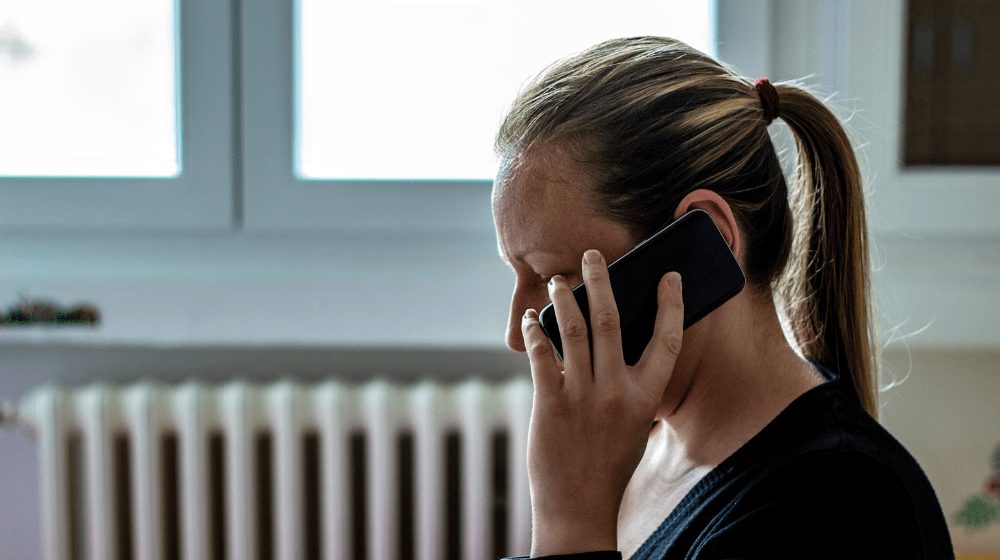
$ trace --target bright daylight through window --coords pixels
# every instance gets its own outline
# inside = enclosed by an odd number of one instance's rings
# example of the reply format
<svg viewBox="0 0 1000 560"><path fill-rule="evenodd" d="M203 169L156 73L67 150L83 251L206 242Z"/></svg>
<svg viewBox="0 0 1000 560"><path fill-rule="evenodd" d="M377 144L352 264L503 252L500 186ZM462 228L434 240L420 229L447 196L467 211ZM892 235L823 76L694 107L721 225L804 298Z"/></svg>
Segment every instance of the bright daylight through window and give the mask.
<svg viewBox="0 0 1000 560"><path fill-rule="evenodd" d="M179 174L177 85L175 0L0 0L0 176L170 177Z"/></svg>
<svg viewBox="0 0 1000 560"><path fill-rule="evenodd" d="M297 19L299 32L297 73L296 174L305 179L492 179L496 167L491 144L502 113L524 82L552 62L608 38L650 34L672 36L714 56L714 1L708 0L585 2L558 0L377 0L355 1L301 0Z"/></svg>

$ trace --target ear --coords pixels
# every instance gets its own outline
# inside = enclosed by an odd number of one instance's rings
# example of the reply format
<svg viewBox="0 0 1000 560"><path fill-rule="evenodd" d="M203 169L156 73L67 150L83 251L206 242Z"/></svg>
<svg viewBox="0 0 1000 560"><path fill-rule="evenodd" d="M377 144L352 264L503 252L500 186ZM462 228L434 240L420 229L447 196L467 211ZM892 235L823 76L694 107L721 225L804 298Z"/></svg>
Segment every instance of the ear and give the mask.
<svg viewBox="0 0 1000 560"><path fill-rule="evenodd" d="M705 189L698 189L685 196L675 210L674 219L678 218L689 211L696 209L704 210L710 215L726 240L732 252L737 259L741 258L740 250L741 246L740 239L740 232L730 206L718 193Z"/></svg>

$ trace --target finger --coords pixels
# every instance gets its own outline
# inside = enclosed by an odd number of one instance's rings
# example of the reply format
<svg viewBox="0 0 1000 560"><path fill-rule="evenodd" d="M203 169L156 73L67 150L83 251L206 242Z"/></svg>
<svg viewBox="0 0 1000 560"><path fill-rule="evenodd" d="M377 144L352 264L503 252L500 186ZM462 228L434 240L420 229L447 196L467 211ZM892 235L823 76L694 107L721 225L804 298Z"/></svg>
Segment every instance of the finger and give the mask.
<svg viewBox="0 0 1000 560"><path fill-rule="evenodd" d="M591 350L587 325L573 292L567 281L562 276L554 276L548 284L549 295L554 307L562 344L562 356L565 369L565 386L568 391L578 391L593 380L591 365Z"/></svg>
<svg viewBox="0 0 1000 560"><path fill-rule="evenodd" d="M611 285L606 260L598 250L589 250L584 254L583 277L586 285L590 312L590 320L593 349L594 372L620 372L623 355L619 314Z"/></svg>
<svg viewBox="0 0 1000 560"><path fill-rule="evenodd" d="M548 338L542 329L538 320L538 313L533 309L528 309L522 319L521 327L523 339L530 363L531 372L535 390L550 393L556 392L561 389L563 376L557 363L555 353Z"/></svg>
<svg viewBox="0 0 1000 560"><path fill-rule="evenodd" d="M657 395L661 394L670 378L682 345L684 311L682 295L682 284L680 274L676 272L669 272L662 278L658 286L658 308L652 337L636 367L640 371L641 383Z"/></svg>

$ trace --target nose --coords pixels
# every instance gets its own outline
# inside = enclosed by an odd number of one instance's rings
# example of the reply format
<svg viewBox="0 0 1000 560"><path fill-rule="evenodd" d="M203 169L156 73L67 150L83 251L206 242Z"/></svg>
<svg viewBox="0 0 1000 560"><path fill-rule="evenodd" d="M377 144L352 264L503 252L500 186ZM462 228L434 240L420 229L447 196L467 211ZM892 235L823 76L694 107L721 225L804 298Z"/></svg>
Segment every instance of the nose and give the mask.
<svg viewBox="0 0 1000 560"><path fill-rule="evenodd" d="M526 350L521 329L521 320L527 308L519 304L516 291L512 298L510 314L505 337L507 346L512 350L518 352L525 352Z"/></svg>
<svg viewBox="0 0 1000 560"><path fill-rule="evenodd" d="M523 285L519 280L512 295L510 313L506 333L506 343L509 348L517 352L525 352L526 349L521 329L522 318L527 309L531 308L540 311L549 303L548 293L546 287L536 288Z"/></svg>

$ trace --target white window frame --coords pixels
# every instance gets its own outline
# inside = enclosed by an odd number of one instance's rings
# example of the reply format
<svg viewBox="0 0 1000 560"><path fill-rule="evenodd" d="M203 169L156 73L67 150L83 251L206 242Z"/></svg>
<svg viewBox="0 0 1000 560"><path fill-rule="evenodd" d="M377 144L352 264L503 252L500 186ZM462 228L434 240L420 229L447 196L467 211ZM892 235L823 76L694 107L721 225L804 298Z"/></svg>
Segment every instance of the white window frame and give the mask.
<svg viewBox="0 0 1000 560"><path fill-rule="evenodd" d="M294 28L298 2L294 0L261 1L245 0L248 6L244 16L243 87L246 157L244 223L249 231L285 232L289 231L370 233L431 232L492 234L493 228L489 197L493 180L469 181L377 181L300 179L294 172L294 111L296 74ZM725 2L747 11L759 2Z"/></svg>
<svg viewBox="0 0 1000 560"><path fill-rule="evenodd" d="M233 154L231 7L228 2L177 0L178 30L175 35L180 44L178 59L180 174L173 178L46 177L0 177L0 229L4 234L93 230L109 231L222 230L232 227L234 213Z"/></svg>
<svg viewBox="0 0 1000 560"><path fill-rule="evenodd" d="M0 178L0 230L6 233L71 232L83 230L168 232L192 230L270 232L431 233L492 234L489 197L492 181L398 181L302 180L294 172L294 60L296 0L235 0L231 3L179 0L179 85L181 172L177 178L37 177ZM722 1L719 12L736 13L735 21L757 18L753 33L742 33L739 24L726 28L744 40L760 43L768 28L768 0ZM720 52L731 61L759 51L757 46ZM236 42L232 38L234 21L239 28ZM235 93L233 79L240 80Z"/></svg>

